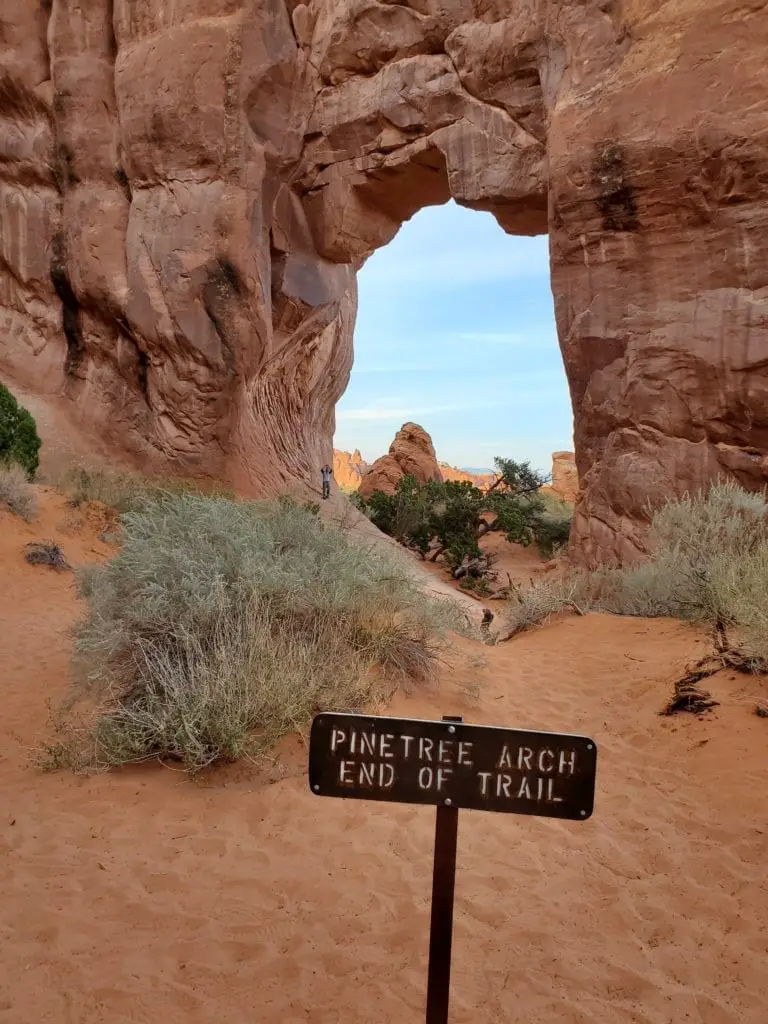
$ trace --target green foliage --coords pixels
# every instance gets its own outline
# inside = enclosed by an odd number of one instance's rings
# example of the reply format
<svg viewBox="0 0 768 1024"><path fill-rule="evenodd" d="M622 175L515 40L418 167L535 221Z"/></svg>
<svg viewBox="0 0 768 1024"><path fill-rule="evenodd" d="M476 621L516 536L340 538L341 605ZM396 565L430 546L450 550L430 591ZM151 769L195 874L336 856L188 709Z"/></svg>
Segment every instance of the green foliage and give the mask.
<svg viewBox="0 0 768 1024"><path fill-rule="evenodd" d="M418 484L413 476L407 475L400 480L394 495L388 495L376 490L367 503L361 498L362 508L377 527L407 546L420 550L426 551L428 542L423 529L429 509L429 494L426 488Z"/></svg>
<svg viewBox="0 0 768 1024"><path fill-rule="evenodd" d="M543 484L547 483L549 478L532 469L529 461L519 463L506 458L494 457L494 463L496 468L497 478L492 489L502 488L516 495L535 494Z"/></svg>
<svg viewBox="0 0 768 1024"><path fill-rule="evenodd" d="M357 489L352 489L346 490L342 489L343 493L345 493L351 505L361 511L365 512L367 505L365 500Z"/></svg>
<svg viewBox="0 0 768 1024"><path fill-rule="evenodd" d="M570 503L550 494L540 496L543 507L537 522L535 531L538 548L543 557L550 558L560 549L565 547L569 540L573 514L573 507Z"/></svg>
<svg viewBox="0 0 768 1024"><path fill-rule="evenodd" d="M510 543L530 544L537 537L545 506L537 491L545 479L531 469L529 463L517 463L511 460L495 459L499 477L487 493L468 481L418 484L413 476L405 476L399 481L394 496L375 491L367 503L360 499L359 505L379 529L424 556L432 550L440 554L451 571L466 558L477 558L481 553L478 540L488 531L501 531Z"/></svg>
<svg viewBox="0 0 768 1024"><path fill-rule="evenodd" d="M5 386L0 383L0 463L7 465L15 464L21 466L30 480L34 478L39 465L39 453L41 446L34 419L24 407L20 406L15 398Z"/></svg>
<svg viewBox="0 0 768 1024"><path fill-rule="evenodd" d="M91 764L106 766L158 757L179 758L190 770L263 749L286 732L304 725L316 710L356 710L387 694L397 680L425 678L431 674L443 625L452 625L445 604L429 599L397 562L358 546L342 532L324 524L313 508L289 501L250 503L188 494L163 497L123 516L123 547L115 559L106 565L90 567L80 575L81 594L88 601L88 615L77 631L75 671L79 689L95 698L100 713L86 737Z"/></svg>

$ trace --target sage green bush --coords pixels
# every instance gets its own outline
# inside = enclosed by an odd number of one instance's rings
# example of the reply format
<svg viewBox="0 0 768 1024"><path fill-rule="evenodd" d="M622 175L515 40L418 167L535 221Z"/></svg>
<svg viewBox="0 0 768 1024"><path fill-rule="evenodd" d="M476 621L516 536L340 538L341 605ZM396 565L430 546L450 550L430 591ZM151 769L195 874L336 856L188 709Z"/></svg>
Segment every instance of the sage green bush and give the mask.
<svg viewBox="0 0 768 1024"><path fill-rule="evenodd" d="M427 679L433 670L441 633L453 624L448 604L429 599L399 562L359 547L340 530L324 525L314 510L289 501L250 503L190 494L165 496L123 516L123 548L112 561L81 574L81 591L89 610L75 637L76 686L95 700L99 713L89 734L93 762L105 767L155 757L180 759L191 770L263 749L288 731L305 726L315 710L355 710L384 695L402 679Z"/></svg>

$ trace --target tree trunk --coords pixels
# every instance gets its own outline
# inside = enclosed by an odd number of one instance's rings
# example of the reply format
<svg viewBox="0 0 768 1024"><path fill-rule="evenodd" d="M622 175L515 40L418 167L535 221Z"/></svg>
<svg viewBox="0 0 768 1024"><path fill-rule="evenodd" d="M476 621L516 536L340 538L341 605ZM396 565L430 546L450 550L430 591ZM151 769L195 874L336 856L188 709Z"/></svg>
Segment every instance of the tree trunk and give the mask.
<svg viewBox="0 0 768 1024"><path fill-rule="evenodd" d="M483 537L486 533L491 532L498 528L498 520L495 520L489 524L487 521L483 521L478 528L477 537L479 539Z"/></svg>

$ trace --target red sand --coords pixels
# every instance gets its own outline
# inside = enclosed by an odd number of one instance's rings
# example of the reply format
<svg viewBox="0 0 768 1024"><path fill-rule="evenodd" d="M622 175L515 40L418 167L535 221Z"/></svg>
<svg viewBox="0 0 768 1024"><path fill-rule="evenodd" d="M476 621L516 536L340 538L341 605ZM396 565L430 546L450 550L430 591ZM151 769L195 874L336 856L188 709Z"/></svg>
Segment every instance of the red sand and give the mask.
<svg viewBox="0 0 768 1024"><path fill-rule="evenodd" d="M88 779L38 773L27 755L47 733L47 705L66 693L69 630L79 611L71 576L27 565L21 556L25 539L53 537L75 565L108 553L88 525L75 534L61 530L66 505L49 491L39 522L30 527L0 512L2 708L0 755L0 1020L5 1024L160 1024L295 1024L409 1024L423 1020L434 813L428 808L319 799L308 793L301 743L289 742L271 773L245 763L193 782L170 767L148 766ZM495 648L457 640L436 692L397 696L391 711L408 716L464 715L469 721L586 733L596 738L600 751L595 815L584 824L465 811L460 820L451 1024L764 1024L768 1021L767 722L751 713L761 683L721 674L710 683L722 706L704 719L657 716L683 666L707 650L703 635L676 622L568 617Z"/></svg>

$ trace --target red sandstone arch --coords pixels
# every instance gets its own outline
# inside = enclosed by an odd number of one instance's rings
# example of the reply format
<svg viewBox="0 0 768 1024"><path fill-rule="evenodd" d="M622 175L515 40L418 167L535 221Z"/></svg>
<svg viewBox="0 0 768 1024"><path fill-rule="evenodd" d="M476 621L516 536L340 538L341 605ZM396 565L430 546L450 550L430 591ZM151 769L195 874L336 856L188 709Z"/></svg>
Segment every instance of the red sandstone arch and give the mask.
<svg viewBox="0 0 768 1024"><path fill-rule="evenodd" d="M272 0L258 5L240 0L94 0L86 13L76 0L52 0L51 7L10 0L0 34L0 360L5 373L42 393L64 395L72 416L107 443L155 469L221 476L256 494L306 482L330 456L334 407L348 380L355 306L354 269L420 207L448 199L491 212L508 233L549 233L557 328L573 402L577 458L582 488L573 540L584 560L632 556L642 545L645 503L704 484L722 471L755 488L765 484L768 446L768 203L768 115L762 75L768 28L758 0L514 0Z"/></svg>

